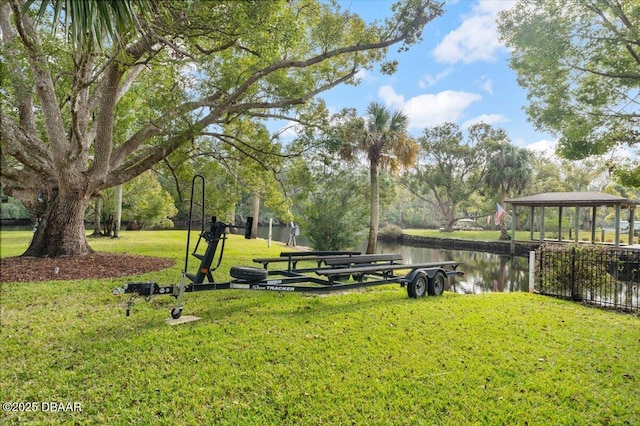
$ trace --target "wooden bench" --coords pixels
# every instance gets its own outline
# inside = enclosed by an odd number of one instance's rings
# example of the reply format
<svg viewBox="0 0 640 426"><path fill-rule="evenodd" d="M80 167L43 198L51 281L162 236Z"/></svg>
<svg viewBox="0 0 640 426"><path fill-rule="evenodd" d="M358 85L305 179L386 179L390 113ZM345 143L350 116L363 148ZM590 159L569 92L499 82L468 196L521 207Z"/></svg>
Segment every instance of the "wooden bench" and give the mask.
<svg viewBox="0 0 640 426"><path fill-rule="evenodd" d="M293 252L281 252L279 257L287 257L289 258L305 256L316 256L320 257L331 256L356 255L360 255L360 252L356 251L295 251Z"/></svg>
<svg viewBox="0 0 640 426"><path fill-rule="evenodd" d="M387 262L392 263L402 260L402 255L394 254L371 254L369 255L365 255L353 256L338 258L328 258L323 262L327 265L340 265L349 266L359 264L371 264L379 262Z"/></svg>
<svg viewBox="0 0 640 426"><path fill-rule="evenodd" d="M326 260L337 259L347 259L354 255L359 255L361 252L345 251L307 251L305 252L281 252L280 257L262 258L254 258L253 261L262 264L264 269L268 268L269 263L278 263L287 262L289 271L296 269L298 261L316 261L318 269Z"/></svg>

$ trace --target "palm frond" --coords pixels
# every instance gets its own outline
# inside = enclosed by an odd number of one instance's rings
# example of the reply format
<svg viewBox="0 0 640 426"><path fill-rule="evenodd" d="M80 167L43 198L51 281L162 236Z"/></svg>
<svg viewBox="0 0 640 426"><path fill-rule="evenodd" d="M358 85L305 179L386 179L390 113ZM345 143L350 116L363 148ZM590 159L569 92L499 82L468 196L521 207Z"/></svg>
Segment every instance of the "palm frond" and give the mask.
<svg viewBox="0 0 640 426"><path fill-rule="evenodd" d="M122 45L127 34L140 29L140 19L147 19L151 12L155 11L156 7L152 0L119 0L115 1L97 0L27 0L22 9L23 14L34 6L37 10L35 19L40 22L46 15L48 10L52 11L53 21L52 27L55 32L60 26L63 33L75 48L82 49L94 46L101 46L108 38Z"/></svg>

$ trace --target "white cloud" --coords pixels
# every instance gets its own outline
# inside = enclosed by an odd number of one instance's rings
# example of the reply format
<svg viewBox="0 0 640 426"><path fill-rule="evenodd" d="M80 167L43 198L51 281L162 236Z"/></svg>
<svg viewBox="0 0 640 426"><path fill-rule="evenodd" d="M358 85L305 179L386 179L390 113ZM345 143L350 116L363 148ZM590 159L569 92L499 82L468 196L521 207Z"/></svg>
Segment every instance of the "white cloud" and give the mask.
<svg viewBox="0 0 640 426"><path fill-rule="evenodd" d="M404 103L405 103L404 96L397 94L393 88L389 85L381 86L378 92L379 97L385 102L386 106L387 105L397 109L403 109Z"/></svg>
<svg viewBox="0 0 640 426"><path fill-rule="evenodd" d="M484 82L481 86L483 89L484 90L490 94L493 95L493 81L490 79L488 79L484 81Z"/></svg>
<svg viewBox="0 0 640 426"><path fill-rule="evenodd" d="M436 75L428 74L424 75L422 79L417 83L421 89L425 89L426 87L431 86L435 84L447 76L453 71L453 67L449 67L444 70Z"/></svg>
<svg viewBox="0 0 640 426"><path fill-rule="evenodd" d="M542 139L538 141L530 144L526 146L526 150L527 149L535 153L542 154L546 158L550 159L555 157L555 152L557 145L557 140L550 140Z"/></svg>
<svg viewBox="0 0 640 426"><path fill-rule="evenodd" d="M482 114L482 115L466 121L461 126L466 129L474 124L481 123L485 123L491 125L508 122L511 121L506 117L499 114Z"/></svg>
<svg viewBox="0 0 640 426"><path fill-rule="evenodd" d="M511 8L516 2L516 0L479 0L477 5L473 8L480 13L487 13L492 15L497 16L499 12Z"/></svg>
<svg viewBox="0 0 640 426"><path fill-rule="evenodd" d="M474 102L479 101L483 98L478 94L448 90L434 94L424 94L416 96L406 100L403 95L397 94L391 86L384 86L379 89L378 94L385 104L398 110L402 110L409 118L409 129L419 129L436 126L448 122L455 122L462 117L465 109Z"/></svg>
<svg viewBox="0 0 640 426"><path fill-rule="evenodd" d="M465 17L460 26L446 35L442 41L434 50L433 54L439 62L454 64L459 62L468 63L483 61L491 62L495 61L497 51L504 46L500 43L496 23L497 14L501 11L509 8L516 2L511 0L498 1L494 0L481 0L473 7L471 15Z"/></svg>
<svg viewBox="0 0 640 426"><path fill-rule="evenodd" d="M361 82L369 83L373 83L377 80L376 79L368 70L364 69L359 69L354 76L354 79L358 80Z"/></svg>
<svg viewBox="0 0 640 426"><path fill-rule="evenodd" d="M281 138L285 140L292 140L299 136L302 127L299 123L289 120L276 131L276 134Z"/></svg>

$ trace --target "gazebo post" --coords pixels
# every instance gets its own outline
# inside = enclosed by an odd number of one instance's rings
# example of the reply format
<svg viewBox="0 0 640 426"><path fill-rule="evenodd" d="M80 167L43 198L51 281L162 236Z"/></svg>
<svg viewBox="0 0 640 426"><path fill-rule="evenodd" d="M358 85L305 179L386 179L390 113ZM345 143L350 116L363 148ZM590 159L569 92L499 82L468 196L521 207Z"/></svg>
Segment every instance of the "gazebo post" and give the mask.
<svg viewBox="0 0 640 426"><path fill-rule="evenodd" d="M615 246L618 247L620 242L620 208L621 210L620 204L616 204L615 207Z"/></svg>
<svg viewBox="0 0 640 426"><path fill-rule="evenodd" d="M510 254L513 255L515 254L515 241L516 221L515 219L516 215L516 206L512 204L512 210L511 231L511 237Z"/></svg>
<svg viewBox="0 0 640 426"><path fill-rule="evenodd" d="M562 242L562 225L563 211L563 207L561 206L559 206L559 216L558 234L559 232L558 241L561 242Z"/></svg>
<svg viewBox="0 0 640 426"><path fill-rule="evenodd" d="M576 205L574 230L575 234L575 242L578 243L579 241L579 232L580 226L579 221L580 215L579 217L580 207Z"/></svg>
<svg viewBox="0 0 640 426"><path fill-rule="evenodd" d="M530 208L530 240L533 241L534 239L534 218L535 208L536 207L532 206Z"/></svg>
<svg viewBox="0 0 640 426"><path fill-rule="evenodd" d="M629 215L629 244L632 245L634 244L634 230L635 214L635 210L634 206L630 206L629 209L630 210Z"/></svg>
<svg viewBox="0 0 640 426"><path fill-rule="evenodd" d="M592 206L592 212L591 231L591 242L593 245L596 241L596 216L597 218L596 211L596 206Z"/></svg>
<svg viewBox="0 0 640 426"><path fill-rule="evenodd" d="M562 230L563 226L562 220L566 208L575 208L575 222L573 227L569 226L570 242L580 242L580 235L581 221L580 214L583 208L591 208L591 243L596 244L597 207L604 206L615 209L615 245L620 246L620 222L622 209L629 209L630 230L628 243L633 244L634 240L633 232L637 230L635 208L640 205L640 200L631 200L623 197L594 192L552 192L532 195L519 198L506 200L506 203L516 206L530 206L530 239L534 240L535 221L538 221L539 239L541 243L545 241L545 220L546 208L558 208L558 241L563 242ZM536 208L540 208L537 220L535 216ZM570 236L575 229L575 237ZM602 231L604 240L604 228ZM514 234L512 229L512 239ZM625 238L623 244L627 242Z"/></svg>

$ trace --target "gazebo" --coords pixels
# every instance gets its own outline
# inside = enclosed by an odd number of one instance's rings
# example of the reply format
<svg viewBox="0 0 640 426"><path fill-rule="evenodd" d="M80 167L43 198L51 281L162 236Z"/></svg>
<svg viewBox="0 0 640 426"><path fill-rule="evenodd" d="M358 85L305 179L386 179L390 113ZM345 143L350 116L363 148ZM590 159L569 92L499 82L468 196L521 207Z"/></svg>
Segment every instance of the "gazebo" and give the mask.
<svg viewBox="0 0 640 426"><path fill-rule="evenodd" d="M615 246L620 246L620 230L621 210L625 209L629 211L629 244L633 243L635 213L635 208L640 202L622 197L598 192L550 192L506 200L506 203L512 205L514 210L518 207L530 207L531 211L530 218L531 240L534 240L534 225L535 209L539 208L540 222L540 241L545 240L545 207L558 207L558 222L559 224L558 241L562 241L562 222L563 210L567 208L575 208L575 217L579 218L580 208L590 208L592 217L591 224L591 242L595 244L596 236L596 207L615 207ZM578 243L579 229L579 221L575 219L574 228L575 242ZM515 220L512 220L511 233L511 241L515 240Z"/></svg>

